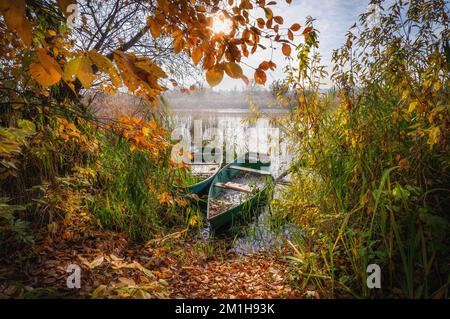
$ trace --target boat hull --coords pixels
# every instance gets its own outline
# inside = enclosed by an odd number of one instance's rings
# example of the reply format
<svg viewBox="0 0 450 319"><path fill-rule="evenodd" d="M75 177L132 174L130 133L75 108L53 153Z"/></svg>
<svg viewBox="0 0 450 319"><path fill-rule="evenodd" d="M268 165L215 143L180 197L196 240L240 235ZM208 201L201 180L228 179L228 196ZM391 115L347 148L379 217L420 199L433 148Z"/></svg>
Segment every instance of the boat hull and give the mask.
<svg viewBox="0 0 450 319"><path fill-rule="evenodd" d="M203 194L207 192L211 184L218 172L217 172L206 179L201 181L197 183L186 187L186 192L190 194L194 194L199 195Z"/></svg>
<svg viewBox="0 0 450 319"><path fill-rule="evenodd" d="M217 215L210 217L210 200L216 198L220 191L217 187L211 186L209 190L208 199L207 218L210 224L211 228L217 231L225 229L227 226L232 225L237 221L245 217L251 217L259 204L265 201L270 193L269 186L273 181L273 177L270 175L263 177L266 179L264 187L241 203ZM223 167L217 174L211 182L212 185L219 182L225 182L231 180L240 172L230 168L231 165L238 166L260 170L271 164L259 162L253 163L246 162L240 163L237 159L236 161Z"/></svg>

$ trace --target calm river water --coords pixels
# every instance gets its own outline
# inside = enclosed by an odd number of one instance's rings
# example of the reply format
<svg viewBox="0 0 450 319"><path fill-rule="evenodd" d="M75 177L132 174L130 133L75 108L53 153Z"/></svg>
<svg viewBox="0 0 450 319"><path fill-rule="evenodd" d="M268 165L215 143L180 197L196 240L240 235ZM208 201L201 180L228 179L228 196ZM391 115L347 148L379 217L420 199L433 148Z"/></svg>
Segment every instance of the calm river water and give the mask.
<svg viewBox="0 0 450 319"><path fill-rule="evenodd" d="M252 117L251 113L244 109L221 109L217 110L205 109L196 110L176 109L172 111L172 121L171 126L175 129L172 137L175 139L183 139L191 146L201 147L199 140L203 140L203 144L223 146L227 163L233 160L234 156L243 154L248 151L270 154L271 165L270 166L272 172L275 177L285 169L290 161L287 143L282 141L280 130L272 125L267 117L260 119L254 123L247 120ZM272 116L287 116L286 111L269 109L264 111Z"/></svg>

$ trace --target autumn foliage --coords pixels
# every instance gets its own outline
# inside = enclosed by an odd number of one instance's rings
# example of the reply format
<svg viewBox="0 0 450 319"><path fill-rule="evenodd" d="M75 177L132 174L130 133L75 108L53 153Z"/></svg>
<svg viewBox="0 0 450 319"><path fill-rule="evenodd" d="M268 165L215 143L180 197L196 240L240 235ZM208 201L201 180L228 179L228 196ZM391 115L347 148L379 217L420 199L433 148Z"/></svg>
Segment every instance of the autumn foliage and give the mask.
<svg viewBox="0 0 450 319"><path fill-rule="evenodd" d="M33 2L22 0L14 2L2 0L0 4L0 12L3 18L1 26L1 56L4 76L1 83L2 100L13 108L3 114L2 124L9 130L2 137L3 148L2 155L9 159L7 168L8 176L15 173L15 161L10 154L25 144L26 140L14 138L10 134L22 118L30 122L29 134L34 134L40 142L52 144L66 143L65 147L70 148L73 164L99 163L98 157L102 158L102 142L115 147L122 142L102 137L112 132L125 140L129 146L129 152L145 152L152 161L169 168L167 178L175 178L173 170L186 170L184 166L167 161L168 150L172 148L167 133L156 119L147 120L129 117L120 117L112 121L96 118L81 101L84 92L93 89L113 94L125 87L128 91L144 99L150 106L157 107L159 95L166 90L169 84L178 85L161 65L146 56L129 51L132 42L148 32L154 40L163 37L170 40L173 52L190 58L193 64L203 68L208 83L212 86L218 85L225 75L249 83L241 65L241 59L267 47L262 42L270 44L272 50L276 49L275 44L279 44L285 54L293 43L293 33L300 30L300 24L291 25L287 37L281 33L284 18L276 15L271 8L277 2L255 1L223 1L211 0L203 1L167 0L149 1L149 15L141 17L145 22L144 28L136 31L129 42L123 43L106 53L101 53L95 47L87 50L80 49L73 35L72 23L78 19L82 30L89 30L85 18L74 16L76 0ZM267 80L266 71L275 69L276 65L271 61L262 61L255 69L253 77L257 83L264 84ZM52 157L44 157L52 168L52 178L70 172L71 163L54 164ZM217 19L228 25L230 30L214 30L214 24ZM43 148L39 156L55 150ZM261 17L253 18L253 13ZM168 190L160 190L165 195ZM168 196L162 196L164 202Z"/></svg>
<svg viewBox="0 0 450 319"><path fill-rule="evenodd" d="M147 28L140 32L150 32L153 38L167 36L173 38L173 49L175 53L184 53L191 57L194 64L200 64L206 72L206 79L212 87L221 82L224 73L233 78L241 78L245 83L249 81L239 65L242 58L254 53L259 49L267 49L262 43L262 39L271 43L281 43L283 55L290 56L294 32L300 30L300 24L294 24L288 29L287 40L281 33L281 27L284 22L283 18L274 14L270 7L277 3L273 1L267 3L263 0L253 1L244 0L239 3L230 0L225 3L213 0L196 2L158 0L152 15L147 17ZM166 77L165 72L148 58L125 52L120 47L106 56L98 53L95 49L85 52L73 49L73 43L69 40L70 30L40 30L35 21L30 21L25 13L27 6L25 0L20 0L16 3L1 1L1 11L5 20L9 36L7 38L16 50L24 48L31 49L32 62L29 66L29 73L32 79L44 89L56 85L70 88L77 95L80 87L89 88L95 80L102 81L102 88L108 92L114 92L123 84L132 92L142 96L155 106L157 96L165 89L160 80ZM277 66L271 61L266 61L255 69L254 78L257 83L264 84L267 78L265 72ZM231 23L229 33L214 33L212 26L217 15ZM61 13L69 13L69 7L77 1L56 1ZM264 16L252 21L251 15L252 11L261 11ZM305 28L304 35L309 33Z"/></svg>
<svg viewBox="0 0 450 319"><path fill-rule="evenodd" d="M102 280L110 280L112 268L116 282L108 286L89 278L85 296L102 297L110 294L116 297L168 297L167 278L183 294L209 297L219 285L227 286L227 296L248 297L255 289L276 289L275 293L256 294L263 297L328 296L434 298L449 297L449 171L450 145L449 86L450 58L448 5L444 0L393 1L373 23L373 11L362 14L358 24L347 33L344 45L334 52L330 77L320 60L318 31L312 18L288 26L275 9L282 1L254 0L147 0L138 28L131 24L127 40L103 32L92 7L91 19L73 16L83 0L0 0L0 255L15 271L36 256L71 261L77 248L90 258L76 257L90 275L103 266ZM195 246L202 251L198 259L190 255L199 252L186 242L173 243L193 229L204 227L199 196L186 194L184 187L190 171L186 164L172 161L171 152L176 150L160 107L161 94L171 86L188 93L196 88L176 81L172 69L137 45L144 37L167 46L165 50L185 61L191 70L199 70L212 88L228 77L265 86L270 72L278 67L271 58L248 66L247 57L266 49L292 62L285 68L286 78L271 85L280 105L287 106L288 116L271 119L283 131L283 138L293 146L293 160L288 170L293 182L271 202L270 227L296 225L303 235L285 242L290 264L247 260L244 286L231 286L240 277L227 278L242 262L211 262L212 248L195 237ZM130 114L112 117L93 110L93 99L126 91L148 110L136 117ZM366 288L367 266L375 262L383 267L383 288L377 291ZM125 236L130 241L147 241L139 250L126 246ZM127 8L129 1L105 1L105 6ZM60 247L57 255L50 247L71 243L75 248ZM163 241L170 241L173 256L164 251ZM333 88L324 93L321 84L331 80ZM226 272L225 277L206 278L212 272ZM115 255L116 247L124 248L123 259ZM141 256L154 272L141 265ZM373 5L384 6L384 1L372 0ZM287 289L287 277L296 291ZM121 27L110 21L109 30ZM90 42L84 49L79 39ZM258 271L264 271L264 280L258 277ZM99 246L106 255L97 256ZM125 272L135 279L122 277Z"/></svg>

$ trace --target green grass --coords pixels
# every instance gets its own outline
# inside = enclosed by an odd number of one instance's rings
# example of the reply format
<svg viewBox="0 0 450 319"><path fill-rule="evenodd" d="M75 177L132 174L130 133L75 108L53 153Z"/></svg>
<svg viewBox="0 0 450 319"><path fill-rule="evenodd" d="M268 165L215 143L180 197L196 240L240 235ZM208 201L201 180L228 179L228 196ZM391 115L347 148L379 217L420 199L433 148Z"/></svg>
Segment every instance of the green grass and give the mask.
<svg viewBox="0 0 450 319"><path fill-rule="evenodd" d="M157 195L166 192L176 195L176 189L172 185L174 172L159 162L157 162L144 152L130 151L129 146L123 138L115 136L106 137L102 145L99 169L99 175L97 187L98 193L89 201L88 206L105 227L126 232L133 239L149 239L176 225L182 224L185 216L182 209L176 205L161 205ZM150 191L154 189L159 191Z"/></svg>

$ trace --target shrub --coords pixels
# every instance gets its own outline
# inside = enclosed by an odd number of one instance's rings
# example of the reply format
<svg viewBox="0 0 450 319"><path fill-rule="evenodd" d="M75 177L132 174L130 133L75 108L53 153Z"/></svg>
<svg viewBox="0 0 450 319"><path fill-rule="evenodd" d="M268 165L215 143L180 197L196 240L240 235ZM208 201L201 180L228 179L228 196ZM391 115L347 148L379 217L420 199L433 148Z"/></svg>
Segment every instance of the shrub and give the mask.
<svg viewBox="0 0 450 319"><path fill-rule="evenodd" d="M330 287L332 293L343 292L359 296L441 297L447 296L450 277L449 222L450 193L449 176L449 122L448 95L449 79L448 18L443 1L413 1L408 4L397 2L379 15L379 25L370 23L371 13L363 14L360 19L359 34L347 33L347 43L334 53L335 66L332 77L337 87L337 96L320 94L318 80L323 77L323 68L319 66L320 58L314 49L318 44L314 36L298 47L299 67L293 69L285 84L294 89L298 104L290 116L294 121L286 132L295 145L297 162L291 167L294 184L278 202L278 209L290 210L292 219L308 232L307 240L297 242L295 260L298 267L295 272L303 286L313 281L318 287ZM371 290L366 287L367 265L380 264L382 271L382 290Z"/></svg>

